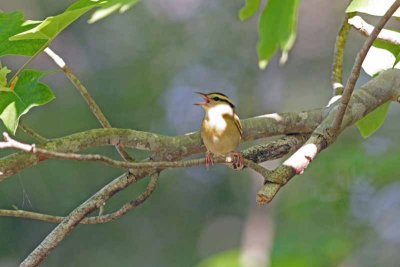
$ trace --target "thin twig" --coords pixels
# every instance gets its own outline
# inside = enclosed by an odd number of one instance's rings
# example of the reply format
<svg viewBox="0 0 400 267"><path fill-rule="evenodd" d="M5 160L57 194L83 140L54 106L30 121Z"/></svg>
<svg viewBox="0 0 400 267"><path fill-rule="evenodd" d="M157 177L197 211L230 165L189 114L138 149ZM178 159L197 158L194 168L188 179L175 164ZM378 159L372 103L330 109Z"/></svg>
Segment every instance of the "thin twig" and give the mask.
<svg viewBox="0 0 400 267"><path fill-rule="evenodd" d="M25 132L28 135L37 141L41 144L43 144L49 142L49 139L46 138L42 136L36 132L31 128L21 121L19 123L19 128Z"/></svg>
<svg viewBox="0 0 400 267"><path fill-rule="evenodd" d="M344 90L341 99L335 119L333 123L331 132L332 136L337 136L341 127L342 121L344 116L353 91L356 83L360 74L362 64L370 48L384 26L394 13L400 6L400 0L396 0L379 21L375 27L371 34L367 39L359 52L357 56L350 75L348 79Z"/></svg>
<svg viewBox="0 0 400 267"><path fill-rule="evenodd" d="M357 13L353 12L354 13L347 13L344 19L341 27L336 38L336 41L334 51L334 60L332 68L332 77L331 75L333 94L336 95L341 95L343 92L343 66L345 46L347 42L348 35L350 31L350 26L348 22L349 18L353 17Z"/></svg>
<svg viewBox="0 0 400 267"><path fill-rule="evenodd" d="M348 23L355 29L364 36L369 37L372 33L374 26L373 26L368 23L362 18L360 16L356 16L348 20ZM382 29L376 39L379 40L383 41L396 45L400 45L400 33L395 31L384 29Z"/></svg>
<svg viewBox="0 0 400 267"><path fill-rule="evenodd" d="M92 112L104 128L112 128L111 125L97 104L84 85L80 81L69 66L65 62L61 57L48 47L44 51L55 63L64 73L80 93L86 102ZM117 150L123 159L131 162L135 159L129 155L122 145L116 145Z"/></svg>
<svg viewBox="0 0 400 267"><path fill-rule="evenodd" d="M121 217L131 210L135 208L144 202L154 191L156 187L158 179L158 174L156 173L150 176L150 181L145 191L136 198L128 202L115 212L98 216L87 217L80 221L81 224L95 224L106 223ZM22 210L12 210L0 209L0 216L7 217L13 217L22 218L41 221L55 223L60 223L65 217L46 214Z"/></svg>

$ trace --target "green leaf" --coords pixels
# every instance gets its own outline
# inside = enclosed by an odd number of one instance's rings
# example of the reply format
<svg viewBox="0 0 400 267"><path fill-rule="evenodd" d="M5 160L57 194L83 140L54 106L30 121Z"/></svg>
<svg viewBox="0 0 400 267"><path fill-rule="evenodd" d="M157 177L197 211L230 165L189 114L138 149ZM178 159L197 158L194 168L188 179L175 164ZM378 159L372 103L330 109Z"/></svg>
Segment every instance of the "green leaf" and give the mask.
<svg viewBox="0 0 400 267"><path fill-rule="evenodd" d="M12 72L6 67L2 67L0 70L0 90L2 87L6 87L8 82L7 81L7 77L8 73Z"/></svg>
<svg viewBox="0 0 400 267"><path fill-rule="evenodd" d="M29 30L22 32L11 37L10 40L14 41L16 40L39 39L47 40L47 43L51 41L63 30L69 25L81 16L90 10L95 7L102 6L109 1L93 0L79 0L73 4L62 13L56 16L47 18L35 27Z"/></svg>
<svg viewBox="0 0 400 267"><path fill-rule="evenodd" d="M39 83L39 79L46 73L36 70L23 70L19 76L16 84L14 90L4 91L0 91L0 117L8 131L14 134L17 128L19 119L22 115L27 113L32 107L43 105L56 98L48 86L42 83Z"/></svg>
<svg viewBox="0 0 400 267"><path fill-rule="evenodd" d="M376 40L373 44L368 53L362 65L362 67L367 74L373 77L378 74L384 70L394 68L400 68L400 64L397 64L400 58L400 46L379 40ZM400 36L398 32L391 31L393 35Z"/></svg>
<svg viewBox="0 0 400 267"><path fill-rule="evenodd" d="M105 18L116 12L123 13L138 3L141 0L110 0L110 1L101 8L100 8L94 12L88 22L93 23Z"/></svg>
<svg viewBox="0 0 400 267"><path fill-rule="evenodd" d="M246 0L246 2L245 6L240 9L239 14L239 19L243 21L249 18L255 14L258 10L261 2L261 0Z"/></svg>
<svg viewBox="0 0 400 267"><path fill-rule="evenodd" d="M229 250L213 255L197 265L196 267L238 267L242 266L240 263L240 252L237 250Z"/></svg>
<svg viewBox="0 0 400 267"><path fill-rule="evenodd" d="M347 13L356 12L360 12L365 13L376 16L383 16L390 7L395 1L396 0L353 0L350 4L346 10ZM394 14L393 16L398 17L400 17L400 10L397 10Z"/></svg>
<svg viewBox="0 0 400 267"><path fill-rule="evenodd" d="M259 25L259 36L258 47L259 65L262 70L267 66L269 61L277 51L280 48L282 52L280 63L284 64L287 59L288 52L292 47L296 38L297 17L297 13L299 2L299 0L269 0L264 10L261 15Z"/></svg>
<svg viewBox="0 0 400 267"><path fill-rule="evenodd" d="M45 45L46 41L44 40L30 40L10 41L9 38L17 34L31 29L36 26L39 22L29 21L23 21L23 15L21 12L5 13L1 11L0 12L0 57L6 55L13 55L32 56Z"/></svg>
<svg viewBox="0 0 400 267"><path fill-rule="evenodd" d="M356 125L359 130L361 135L363 138L367 138L377 131L383 124L388 112L390 102L387 102L382 105L357 122Z"/></svg>

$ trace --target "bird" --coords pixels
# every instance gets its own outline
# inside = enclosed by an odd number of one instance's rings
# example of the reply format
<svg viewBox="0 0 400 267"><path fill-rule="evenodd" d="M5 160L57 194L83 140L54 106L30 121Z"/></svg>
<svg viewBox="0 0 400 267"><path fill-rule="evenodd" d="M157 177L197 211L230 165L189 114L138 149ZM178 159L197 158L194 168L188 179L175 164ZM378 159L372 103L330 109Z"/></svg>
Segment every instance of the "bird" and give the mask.
<svg viewBox="0 0 400 267"><path fill-rule="evenodd" d="M194 104L202 107L204 109L205 113L201 126L201 136L204 144L207 150L205 157L205 162L207 167L213 164L213 155L223 155L221 156L231 155L233 159L233 165L234 169L242 168L244 159L241 153L235 151L242 139L243 135L242 125L238 116L235 111L235 106L229 97L222 93L217 92L207 93L195 92L203 98L204 102L201 102Z"/></svg>

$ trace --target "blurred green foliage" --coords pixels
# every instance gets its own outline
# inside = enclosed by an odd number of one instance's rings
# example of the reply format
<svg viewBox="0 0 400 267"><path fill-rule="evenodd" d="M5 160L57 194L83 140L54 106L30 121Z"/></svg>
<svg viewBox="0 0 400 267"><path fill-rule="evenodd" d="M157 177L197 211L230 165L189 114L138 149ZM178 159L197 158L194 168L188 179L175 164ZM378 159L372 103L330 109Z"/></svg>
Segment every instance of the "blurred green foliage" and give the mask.
<svg viewBox="0 0 400 267"><path fill-rule="evenodd" d="M346 10L346 12L350 13L351 12L360 12L365 13L376 16L383 16L384 14L394 2L394 0L352 0L350 4ZM394 15L395 16L399 17L400 15L400 11L396 11Z"/></svg>
<svg viewBox="0 0 400 267"><path fill-rule="evenodd" d="M257 45L259 58L259 65L263 70L267 66L270 59L274 56L278 49L282 51L280 63L283 64L287 61L288 54L294 43L296 38L297 26L297 17L299 2L299 0L270 0L261 15L259 25L259 41Z"/></svg>

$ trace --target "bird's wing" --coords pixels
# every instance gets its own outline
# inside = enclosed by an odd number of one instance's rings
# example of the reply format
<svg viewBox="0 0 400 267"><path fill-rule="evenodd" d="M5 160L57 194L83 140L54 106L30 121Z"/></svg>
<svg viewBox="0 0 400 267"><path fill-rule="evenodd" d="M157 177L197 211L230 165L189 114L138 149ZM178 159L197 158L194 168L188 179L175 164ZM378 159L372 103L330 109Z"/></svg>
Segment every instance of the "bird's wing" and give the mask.
<svg viewBox="0 0 400 267"><path fill-rule="evenodd" d="M234 120L235 124L239 131L241 137L243 137L243 131L242 126L240 120L240 119L236 113L234 113Z"/></svg>

